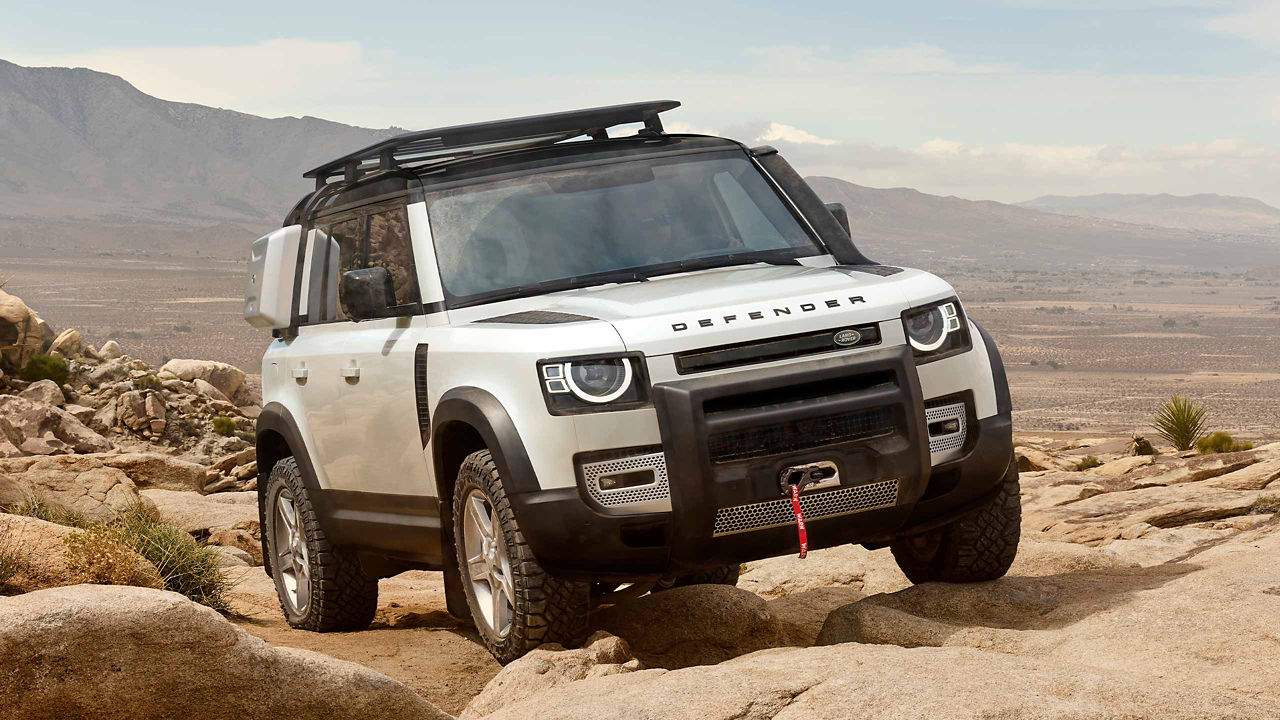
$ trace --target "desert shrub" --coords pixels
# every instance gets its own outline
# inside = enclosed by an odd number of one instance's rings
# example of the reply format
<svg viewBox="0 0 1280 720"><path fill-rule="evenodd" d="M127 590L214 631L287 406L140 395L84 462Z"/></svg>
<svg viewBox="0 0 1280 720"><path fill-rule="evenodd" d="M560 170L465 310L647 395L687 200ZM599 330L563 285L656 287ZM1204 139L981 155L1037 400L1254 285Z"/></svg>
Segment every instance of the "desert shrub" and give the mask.
<svg viewBox="0 0 1280 720"><path fill-rule="evenodd" d="M154 587L154 582L129 546L124 543L117 528L106 525L96 525L80 532L67 536L63 541L67 548L67 567L70 574L82 582L107 585L126 585L144 587Z"/></svg>
<svg viewBox="0 0 1280 720"><path fill-rule="evenodd" d="M1199 439L1196 443L1196 448L1200 454L1210 454L1236 452L1253 449L1253 444L1249 442L1237 442L1228 432L1218 431Z"/></svg>
<svg viewBox="0 0 1280 720"><path fill-rule="evenodd" d="M212 425L213 431L220 436L229 437L235 434L237 428L233 419L223 416L212 419Z"/></svg>
<svg viewBox="0 0 1280 720"><path fill-rule="evenodd" d="M22 368L19 374L20 379L31 382L47 379L53 380L60 386L66 383L69 375L68 361L58 355L42 354L34 357Z"/></svg>
<svg viewBox="0 0 1280 720"><path fill-rule="evenodd" d="M163 387L162 382L159 378L152 374L147 374L132 380L136 389L145 389L158 390Z"/></svg>
<svg viewBox="0 0 1280 720"><path fill-rule="evenodd" d="M1172 318L1167 318L1169 319L1164 320L1163 325L1164 328L1174 328L1177 324L1176 320Z"/></svg>
<svg viewBox="0 0 1280 720"><path fill-rule="evenodd" d="M164 582L165 589L181 594L198 603L222 612L230 610L226 595L232 585L221 568L212 549L197 542L190 534L178 527L162 520L154 507L139 504L125 510L113 526L122 543L152 563L156 568Z"/></svg>
<svg viewBox="0 0 1280 720"><path fill-rule="evenodd" d="M49 503L43 498L39 496L28 496L19 504L3 509L10 514L35 518L60 525L82 529L90 527L94 522L79 512Z"/></svg>
<svg viewBox="0 0 1280 720"><path fill-rule="evenodd" d="M255 443L257 439L255 434L252 432L237 430L234 434L236 437L250 443Z"/></svg>
<svg viewBox="0 0 1280 720"><path fill-rule="evenodd" d="M1055 360L1050 360L1045 364L1052 369L1056 370L1060 369L1064 366Z"/></svg>
<svg viewBox="0 0 1280 720"><path fill-rule="evenodd" d="M1081 459L1076 465L1076 471L1086 471L1101 466L1103 463L1099 458L1093 455L1088 455Z"/></svg>
<svg viewBox="0 0 1280 720"><path fill-rule="evenodd" d="M1153 421L1153 426L1161 437L1168 441L1179 451L1191 450L1203 435L1207 417L1207 411L1205 407L1194 402L1188 397L1175 395L1169 400L1164 402L1158 410Z"/></svg>
<svg viewBox="0 0 1280 720"><path fill-rule="evenodd" d="M188 333L193 332L193 328L189 325L184 324L180 324L173 327L173 331L179 333Z"/></svg>
<svg viewBox="0 0 1280 720"><path fill-rule="evenodd" d="M1153 445L1145 436L1138 434L1134 434L1131 439L1128 447L1132 455L1139 456L1153 456L1158 454Z"/></svg>
<svg viewBox="0 0 1280 720"><path fill-rule="evenodd" d="M0 594L4 594L8 584L13 578L26 570L27 566L26 559L22 552L21 546L10 535L0 535Z"/></svg>

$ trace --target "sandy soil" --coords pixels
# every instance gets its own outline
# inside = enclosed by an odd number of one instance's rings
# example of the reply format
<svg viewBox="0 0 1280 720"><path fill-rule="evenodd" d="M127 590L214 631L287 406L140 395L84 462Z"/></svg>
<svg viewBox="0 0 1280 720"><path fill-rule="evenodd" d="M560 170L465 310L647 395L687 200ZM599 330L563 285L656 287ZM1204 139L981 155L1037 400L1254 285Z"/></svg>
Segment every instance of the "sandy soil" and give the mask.
<svg viewBox="0 0 1280 720"><path fill-rule="evenodd" d="M412 571L380 582L379 610L372 628L363 632L319 634L289 628L279 607L273 584L260 567L238 570L238 584L232 594L233 608L239 616L231 618L238 626L273 645L312 650L372 668L406 684L446 712L456 715L500 669L481 643L473 628L453 619L446 611L441 573Z"/></svg>

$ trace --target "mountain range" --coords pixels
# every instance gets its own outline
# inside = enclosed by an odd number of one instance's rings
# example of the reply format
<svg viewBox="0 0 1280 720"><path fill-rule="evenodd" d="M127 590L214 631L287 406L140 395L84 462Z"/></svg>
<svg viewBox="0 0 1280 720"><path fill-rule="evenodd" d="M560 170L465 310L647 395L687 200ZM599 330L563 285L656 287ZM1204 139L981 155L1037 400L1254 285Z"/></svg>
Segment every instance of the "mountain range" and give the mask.
<svg viewBox="0 0 1280 720"><path fill-rule="evenodd" d="M403 131L354 127L313 117L269 119L230 110L163 100L144 94L120 77L81 68L28 68L0 60L0 254L63 252L107 252L242 257L251 240L274 226L310 185L301 173L328 159ZM906 188L874 189L828 177L811 177L810 182L825 200L846 205L855 237L871 252L896 263L954 257L1003 266L1087 265L1101 259L1224 265L1280 264L1280 210L1248 198L1103 195L1074 198L1048 196L1017 205L930 195Z"/></svg>

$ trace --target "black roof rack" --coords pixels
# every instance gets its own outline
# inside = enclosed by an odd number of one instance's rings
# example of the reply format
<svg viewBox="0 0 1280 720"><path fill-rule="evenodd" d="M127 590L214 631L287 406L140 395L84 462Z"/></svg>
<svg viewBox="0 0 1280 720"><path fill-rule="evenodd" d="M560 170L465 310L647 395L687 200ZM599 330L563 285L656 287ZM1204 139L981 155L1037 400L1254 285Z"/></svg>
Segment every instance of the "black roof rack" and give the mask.
<svg viewBox="0 0 1280 720"><path fill-rule="evenodd" d="M392 170L414 164L553 143L584 135L597 139L607 139L607 127L643 121L647 132L661 133L663 129L658 114L679 107L679 101L665 100L634 103L531 116L411 132L382 141L324 164L305 173L303 177L316 179L317 188L326 184L329 178L341 175L347 183L354 181L367 172Z"/></svg>

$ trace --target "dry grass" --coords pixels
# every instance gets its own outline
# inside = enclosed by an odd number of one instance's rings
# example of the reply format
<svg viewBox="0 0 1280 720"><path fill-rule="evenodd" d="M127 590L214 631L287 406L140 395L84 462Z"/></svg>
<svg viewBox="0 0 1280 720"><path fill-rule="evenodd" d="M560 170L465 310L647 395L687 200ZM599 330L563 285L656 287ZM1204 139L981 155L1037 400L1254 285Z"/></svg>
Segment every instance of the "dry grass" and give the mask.
<svg viewBox="0 0 1280 720"><path fill-rule="evenodd" d="M67 567L72 577L82 582L106 585L124 585L142 587L157 587L155 580L140 559L123 540L119 528L105 525L98 525L66 537L63 541L67 548Z"/></svg>
<svg viewBox="0 0 1280 720"><path fill-rule="evenodd" d="M37 496L29 496L17 505L1 509L9 514L35 518L63 526L85 529L95 525L92 521L81 513L47 502L44 498Z"/></svg>

